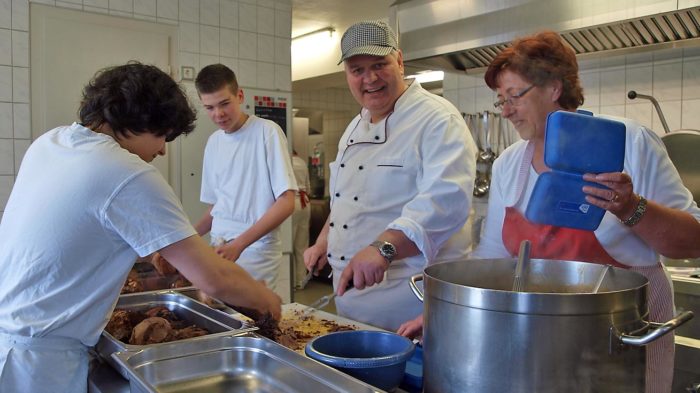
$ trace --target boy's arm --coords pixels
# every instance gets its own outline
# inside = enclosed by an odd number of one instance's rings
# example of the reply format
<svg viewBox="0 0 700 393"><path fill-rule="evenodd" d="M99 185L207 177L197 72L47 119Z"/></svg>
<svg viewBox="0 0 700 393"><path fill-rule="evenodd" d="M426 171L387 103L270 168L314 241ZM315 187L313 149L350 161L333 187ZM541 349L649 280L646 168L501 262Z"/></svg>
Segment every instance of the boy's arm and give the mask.
<svg viewBox="0 0 700 393"><path fill-rule="evenodd" d="M208 209L205 212L197 223L194 227L197 232L200 236L204 236L206 234L211 230L213 218L211 215L211 210L212 212L213 205L209 205Z"/></svg>
<svg viewBox="0 0 700 393"><path fill-rule="evenodd" d="M208 295L221 300L227 303L256 309L262 313L270 312L275 319L279 320L281 313L281 299L271 291L236 264L229 263L217 256L201 237L194 235L163 248L159 252L176 268L198 288Z"/></svg>
<svg viewBox="0 0 700 393"><path fill-rule="evenodd" d="M289 217L293 213L295 205L295 190L288 190L283 193L279 197L259 220L239 236L229 243L221 247L217 248L217 252L225 258L233 261L237 260L243 250L277 227Z"/></svg>

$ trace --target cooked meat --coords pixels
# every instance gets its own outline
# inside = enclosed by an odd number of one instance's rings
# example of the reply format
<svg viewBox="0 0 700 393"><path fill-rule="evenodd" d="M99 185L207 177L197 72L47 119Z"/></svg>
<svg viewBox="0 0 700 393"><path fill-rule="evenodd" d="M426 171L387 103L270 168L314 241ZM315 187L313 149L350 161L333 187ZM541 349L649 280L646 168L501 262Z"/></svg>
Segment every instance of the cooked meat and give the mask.
<svg viewBox="0 0 700 393"><path fill-rule="evenodd" d="M177 318L173 312L167 308L163 306L158 306L150 309L145 312L146 316L149 317L160 317L170 321L172 319L177 319Z"/></svg>
<svg viewBox="0 0 700 393"><path fill-rule="evenodd" d="M171 288L180 288L185 287L192 286L192 283L184 277L180 276L171 284Z"/></svg>
<svg viewBox="0 0 700 393"><path fill-rule="evenodd" d="M149 309L144 312L121 309L115 309L105 329L109 333L118 340L129 344L144 345L179 340L206 335L211 332L179 318L175 313L163 306L158 306Z"/></svg>
<svg viewBox="0 0 700 393"><path fill-rule="evenodd" d="M175 335L174 340L180 340L185 339L202 336L209 334L210 333L206 329L200 328L194 325L192 325L175 331Z"/></svg>
<svg viewBox="0 0 700 393"><path fill-rule="evenodd" d="M113 312L112 316L109 321L105 328L105 330L109 333L116 339L122 341L126 341L130 338L132 330L134 325L132 324L129 311L117 309Z"/></svg>
<svg viewBox="0 0 700 393"><path fill-rule="evenodd" d="M144 290L143 284L141 282L138 278L134 278L128 277L120 292L122 294L128 293L143 292Z"/></svg>
<svg viewBox="0 0 700 393"><path fill-rule="evenodd" d="M159 317L151 317L145 319L140 323L134 327L132 335L129 341L130 344L141 345L160 343L170 341L172 338L174 333L170 323L166 319Z"/></svg>

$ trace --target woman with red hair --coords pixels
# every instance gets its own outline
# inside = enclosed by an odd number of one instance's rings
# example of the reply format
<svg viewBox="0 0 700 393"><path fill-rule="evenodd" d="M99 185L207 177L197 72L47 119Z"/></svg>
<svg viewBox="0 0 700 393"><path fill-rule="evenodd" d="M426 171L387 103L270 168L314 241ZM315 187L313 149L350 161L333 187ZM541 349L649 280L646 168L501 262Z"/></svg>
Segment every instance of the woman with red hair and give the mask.
<svg viewBox="0 0 700 393"><path fill-rule="evenodd" d="M664 322L673 318L673 294L671 282L660 261L660 254L672 258L700 258L700 211L691 194L684 186L659 137L651 130L629 119L597 115L624 123L626 130L624 170L620 172L584 175L584 180L602 185L607 188L583 186L587 202L607 211L600 225L595 231L589 231L534 223L523 217L538 175L551 170L544 162L545 124L549 113L555 111L575 111L584 101L575 53L555 32L545 31L515 41L492 61L485 75L486 84L497 92L498 101L494 105L512 124L522 139L507 149L494 163L488 210L483 238L471 258L499 258L517 256L520 241L529 240L532 244L531 258L571 260L611 265L632 270L642 274L649 280L650 321ZM674 346L673 334L669 334L647 347L647 392L670 392L673 374Z"/></svg>

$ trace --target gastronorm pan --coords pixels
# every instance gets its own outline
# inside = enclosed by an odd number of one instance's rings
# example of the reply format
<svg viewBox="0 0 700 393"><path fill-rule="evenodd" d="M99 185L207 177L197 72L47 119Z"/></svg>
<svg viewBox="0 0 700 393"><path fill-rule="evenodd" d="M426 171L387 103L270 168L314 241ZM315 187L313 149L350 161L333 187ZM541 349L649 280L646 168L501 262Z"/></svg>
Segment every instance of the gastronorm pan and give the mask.
<svg viewBox="0 0 700 393"><path fill-rule="evenodd" d="M211 308L193 299L175 291L155 291L121 295L115 308L133 311L142 311L159 306L165 307L175 314L178 318L209 331L211 335L234 335L256 330L256 327L243 327L242 322L223 312ZM166 343L143 345L128 344L118 340L104 329L96 347L97 352L123 375L123 370L116 366L110 354L117 352L135 352L146 348L165 344ZM180 341L189 341L195 338L179 340Z"/></svg>
<svg viewBox="0 0 700 393"><path fill-rule="evenodd" d="M132 393L166 392L170 393L209 392L263 392L267 393L324 392L382 392L373 387L263 338L248 335L244 336L203 336L190 341L171 342L136 352L119 352L112 355L115 360L127 373Z"/></svg>

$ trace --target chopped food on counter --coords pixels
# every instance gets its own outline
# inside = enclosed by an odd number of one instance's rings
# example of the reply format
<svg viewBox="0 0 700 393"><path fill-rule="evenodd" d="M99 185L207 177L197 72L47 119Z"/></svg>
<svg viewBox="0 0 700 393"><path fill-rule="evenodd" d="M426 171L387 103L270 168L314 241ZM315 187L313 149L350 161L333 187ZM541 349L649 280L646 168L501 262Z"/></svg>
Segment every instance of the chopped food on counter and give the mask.
<svg viewBox="0 0 700 393"><path fill-rule="evenodd" d="M175 313L163 306L157 306L144 311L136 311L121 309L115 309L105 329L109 333L116 339L125 343L140 345L145 345L179 340L206 335L210 333L208 330L191 324L179 318Z"/></svg>
<svg viewBox="0 0 700 393"><path fill-rule="evenodd" d="M255 324L259 329L256 333L268 338L290 349L297 351L303 350L307 342L316 337L332 332L350 330L358 330L359 328L353 325L343 325L331 320L316 317L312 315L304 315L302 310L291 310L284 313L281 321L276 321L268 314L262 317L254 310L237 307L233 308L243 314L252 318ZM258 318L253 318L254 314Z"/></svg>

